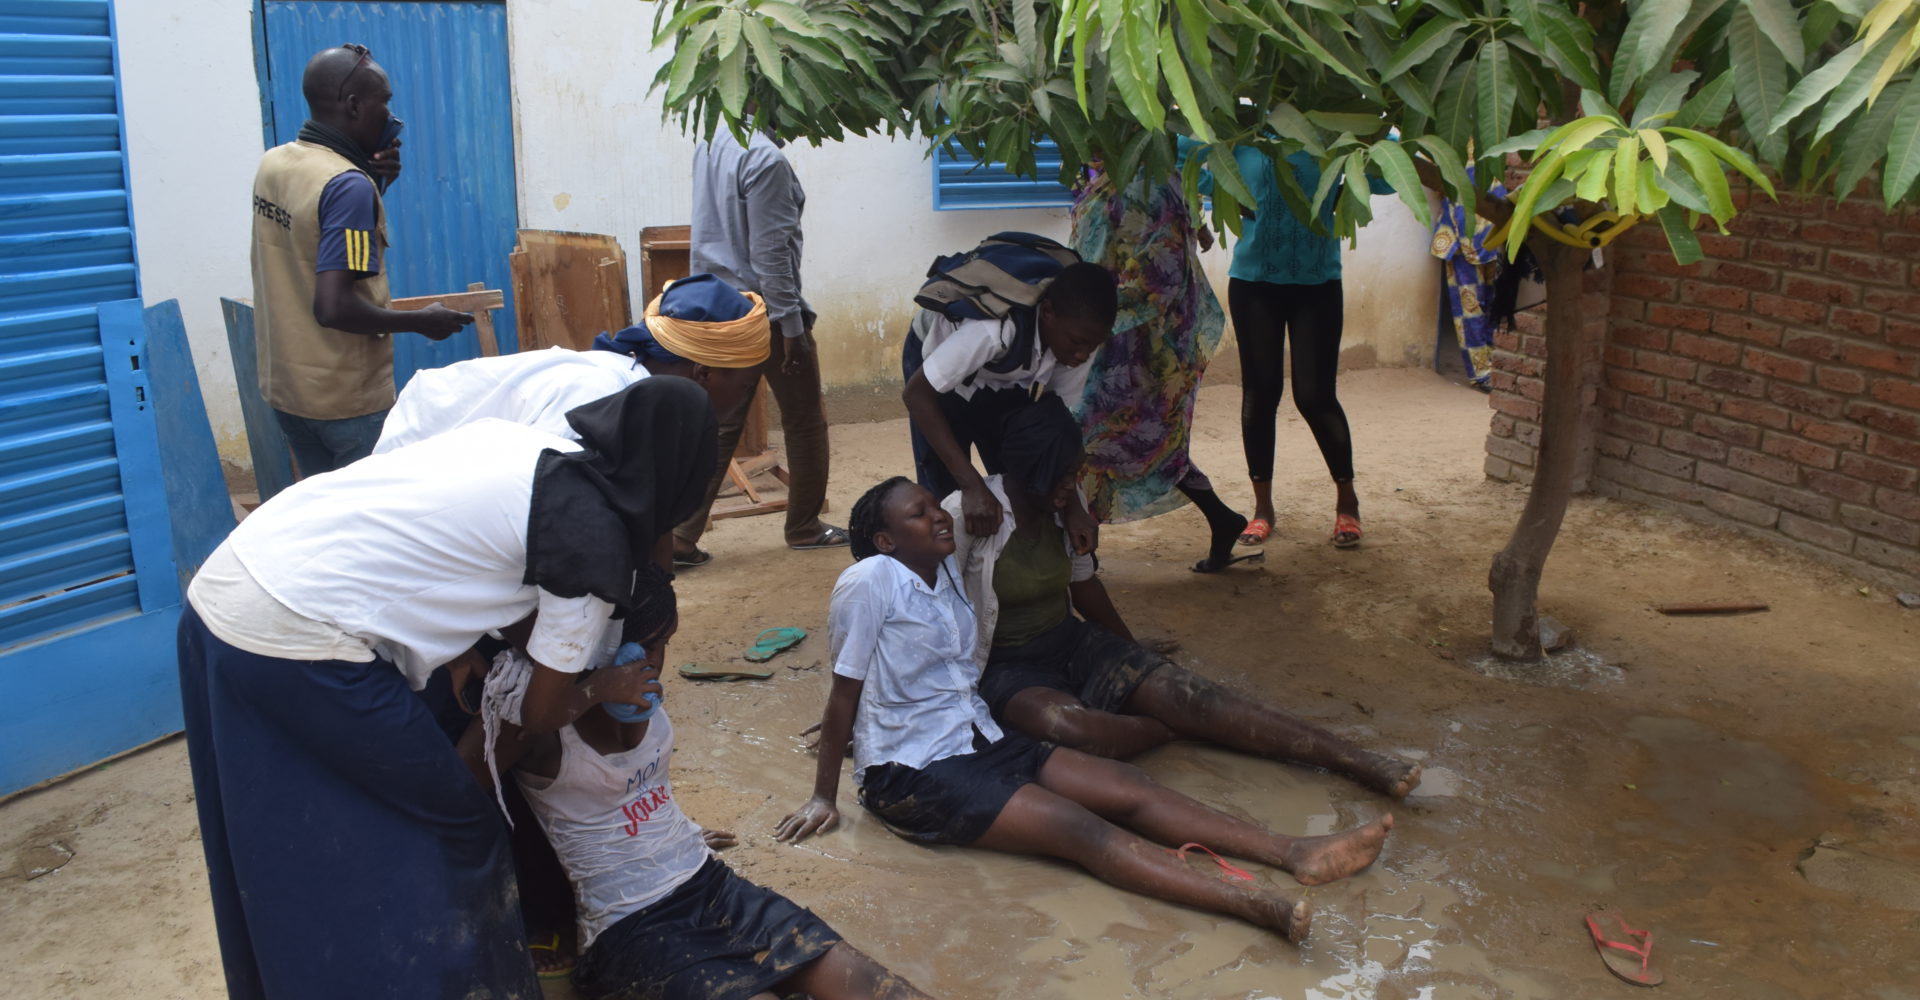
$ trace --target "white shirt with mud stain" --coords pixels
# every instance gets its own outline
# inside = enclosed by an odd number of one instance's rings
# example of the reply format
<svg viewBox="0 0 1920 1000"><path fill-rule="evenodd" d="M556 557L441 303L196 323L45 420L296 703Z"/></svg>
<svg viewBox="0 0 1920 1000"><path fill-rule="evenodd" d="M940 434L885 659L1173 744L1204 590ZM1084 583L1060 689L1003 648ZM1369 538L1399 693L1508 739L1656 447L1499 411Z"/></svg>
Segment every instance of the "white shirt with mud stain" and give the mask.
<svg viewBox="0 0 1920 1000"><path fill-rule="evenodd" d="M527 652L538 663L568 674L583 670L603 641L613 606L595 597L562 598L524 582L528 516L535 466L543 450L578 451L579 443L505 420L483 419L427 440L298 482L250 514L219 548L189 588L189 599L215 636L243 650L282 659L372 659L352 652L362 648L395 663L416 691L424 687L431 672L470 647L482 634L513 624L539 609Z"/></svg>
<svg viewBox="0 0 1920 1000"><path fill-rule="evenodd" d="M944 758L973 752L973 728L995 742L1003 735L976 690L982 669L975 660L976 625L974 615L958 585L958 569L951 556L944 560L932 587L900 562L886 555L874 555L855 563L840 575L833 590L829 614L830 648L835 674L864 682L853 725L855 779L858 784L868 766L893 762L916 768Z"/></svg>
<svg viewBox="0 0 1920 1000"><path fill-rule="evenodd" d="M474 359L416 372L399 394L384 423L373 453L381 454L487 417L505 419L575 441L579 437L565 418L570 410L616 393L649 376L648 370L632 357L607 350L576 351L560 346L545 350Z"/></svg>

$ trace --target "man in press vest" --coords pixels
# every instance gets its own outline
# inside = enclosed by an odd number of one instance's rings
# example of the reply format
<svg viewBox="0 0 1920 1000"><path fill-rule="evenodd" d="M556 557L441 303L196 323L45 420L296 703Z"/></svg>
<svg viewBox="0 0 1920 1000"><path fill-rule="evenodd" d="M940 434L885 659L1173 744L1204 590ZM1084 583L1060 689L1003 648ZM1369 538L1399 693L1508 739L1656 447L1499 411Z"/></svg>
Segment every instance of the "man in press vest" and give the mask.
<svg viewBox="0 0 1920 1000"><path fill-rule="evenodd" d="M301 86L311 114L295 141L270 149L263 157L254 182L252 264L260 393L275 411L303 477L330 471L370 454L395 395L391 334L412 331L439 341L473 321L471 315L435 305L412 311L393 311L383 259L387 243L381 193L399 175L399 122L387 109L392 93L387 76L364 46L350 44L320 51L306 65Z"/></svg>

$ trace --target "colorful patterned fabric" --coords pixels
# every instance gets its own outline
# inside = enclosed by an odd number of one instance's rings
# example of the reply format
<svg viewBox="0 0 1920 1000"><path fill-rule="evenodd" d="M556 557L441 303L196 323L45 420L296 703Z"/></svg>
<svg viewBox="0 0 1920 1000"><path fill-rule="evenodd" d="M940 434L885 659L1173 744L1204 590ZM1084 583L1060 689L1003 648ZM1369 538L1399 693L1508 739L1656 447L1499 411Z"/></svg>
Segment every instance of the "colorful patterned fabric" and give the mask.
<svg viewBox="0 0 1920 1000"><path fill-rule="evenodd" d="M1485 309L1491 297L1500 250L1486 247L1484 242L1494 229L1491 224L1476 216L1469 229L1466 207L1446 200L1434 228L1430 252L1443 261L1448 297L1468 378L1477 385L1486 385L1492 368L1491 359L1493 333L1496 325ZM1490 194L1497 199L1505 196L1504 187L1495 184Z"/></svg>
<svg viewBox="0 0 1920 1000"><path fill-rule="evenodd" d="M1104 173L1092 172L1076 193L1071 244L1084 259L1108 267L1118 281L1119 309L1112 338L1096 356L1078 407L1087 452L1082 483L1090 511L1102 522L1113 523L1149 517L1175 509L1187 502L1176 485L1204 485L1192 473L1188 452L1195 392L1224 330L1225 313L1200 267L1191 217L1176 178L1153 182L1142 175L1118 192Z"/></svg>

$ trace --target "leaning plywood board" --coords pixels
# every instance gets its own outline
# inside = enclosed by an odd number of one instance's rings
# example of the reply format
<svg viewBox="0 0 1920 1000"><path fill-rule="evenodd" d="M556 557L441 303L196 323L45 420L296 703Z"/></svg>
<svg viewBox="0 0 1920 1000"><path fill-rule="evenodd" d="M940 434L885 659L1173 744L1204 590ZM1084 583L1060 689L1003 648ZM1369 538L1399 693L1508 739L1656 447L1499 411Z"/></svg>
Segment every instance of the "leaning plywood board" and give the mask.
<svg viewBox="0 0 1920 1000"><path fill-rule="evenodd" d="M616 238L608 235L539 230L519 230L519 243L509 258L514 285L521 351L558 346L588 350L598 333L616 331L630 325L632 313L627 284L625 256Z"/></svg>

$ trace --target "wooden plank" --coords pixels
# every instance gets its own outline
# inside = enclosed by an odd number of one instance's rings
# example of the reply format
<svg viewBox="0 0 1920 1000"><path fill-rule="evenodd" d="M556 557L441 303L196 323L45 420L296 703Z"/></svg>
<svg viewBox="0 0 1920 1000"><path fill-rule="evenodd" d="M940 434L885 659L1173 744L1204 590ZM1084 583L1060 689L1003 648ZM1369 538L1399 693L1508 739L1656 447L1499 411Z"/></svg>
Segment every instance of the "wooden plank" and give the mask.
<svg viewBox="0 0 1920 1000"><path fill-rule="evenodd" d="M518 248L510 255L522 350L561 346L586 351L598 333L616 331L630 324L632 315L627 286L625 256L616 239L607 235L539 230L520 230Z"/></svg>
<svg viewBox="0 0 1920 1000"><path fill-rule="evenodd" d="M505 307L505 291L485 289L483 282L470 285L468 291L436 295L427 295L393 299L390 304L392 309L407 311L420 309L436 303L454 311L476 313Z"/></svg>
<svg viewBox="0 0 1920 1000"><path fill-rule="evenodd" d="M1664 615L1676 616L1734 614L1766 612L1770 606L1766 603L1747 601L1724 601L1722 602L1688 602L1655 604L1652 609Z"/></svg>
<svg viewBox="0 0 1920 1000"><path fill-rule="evenodd" d="M686 225L644 227L640 234L641 260L641 279L644 303L649 303L661 293L667 283L687 276L690 272L690 226Z"/></svg>
<svg viewBox="0 0 1920 1000"><path fill-rule="evenodd" d="M481 357L494 357L499 355L499 346L491 312L493 306L475 312L475 324ZM469 290L473 292L485 292L484 282L474 282L469 285ZM502 306L504 306L504 296L502 296Z"/></svg>
<svg viewBox="0 0 1920 1000"><path fill-rule="evenodd" d="M259 497L264 502L292 484L294 479L290 448L273 410L259 393L259 387L253 305L249 299L221 298L221 305L226 327L228 344Z"/></svg>

